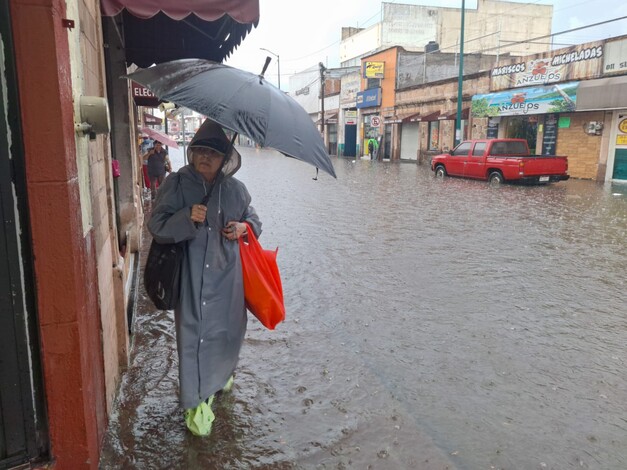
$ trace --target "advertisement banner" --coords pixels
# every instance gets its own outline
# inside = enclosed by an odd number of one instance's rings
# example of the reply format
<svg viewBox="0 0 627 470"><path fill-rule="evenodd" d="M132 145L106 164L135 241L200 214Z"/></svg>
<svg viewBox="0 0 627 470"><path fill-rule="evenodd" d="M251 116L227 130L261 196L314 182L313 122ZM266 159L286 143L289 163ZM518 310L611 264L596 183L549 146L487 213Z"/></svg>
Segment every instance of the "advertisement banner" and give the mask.
<svg viewBox="0 0 627 470"><path fill-rule="evenodd" d="M603 71L604 74L623 73L627 72L627 38L619 41L611 42L606 43Z"/></svg>
<svg viewBox="0 0 627 470"><path fill-rule="evenodd" d="M600 76L603 70L604 50L603 42L598 41L590 43L561 49L549 53L537 54L526 61L501 65L491 70L491 90L497 90L519 87L524 87L577 80Z"/></svg>
<svg viewBox="0 0 627 470"><path fill-rule="evenodd" d="M576 107L576 97L579 82L566 83L504 91L487 94L473 95L471 112L473 117L487 117L557 113L574 112Z"/></svg>
<svg viewBox="0 0 627 470"><path fill-rule="evenodd" d="M384 62L372 62L368 61L364 63L364 71L363 78L384 78Z"/></svg>
<svg viewBox="0 0 627 470"><path fill-rule="evenodd" d="M374 88L357 93L357 101L356 106L358 109L370 107L380 106L381 100L381 88Z"/></svg>

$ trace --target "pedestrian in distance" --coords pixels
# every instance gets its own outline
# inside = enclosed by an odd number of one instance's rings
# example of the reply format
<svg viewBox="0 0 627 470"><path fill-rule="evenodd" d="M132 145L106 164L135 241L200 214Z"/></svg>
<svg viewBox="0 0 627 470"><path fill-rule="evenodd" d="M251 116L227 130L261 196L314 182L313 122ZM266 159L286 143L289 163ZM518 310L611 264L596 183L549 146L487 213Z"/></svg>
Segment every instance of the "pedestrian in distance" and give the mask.
<svg viewBox="0 0 627 470"><path fill-rule="evenodd" d="M157 192L157 187L163 183L166 173L171 171L171 164L167 152L160 141L155 141L152 149L147 152L144 158L147 162L147 169L150 182L151 195L151 199L155 200Z"/></svg>
<svg viewBox="0 0 627 470"><path fill-rule="evenodd" d="M179 362L179 383L180 401L187 427L195 436L209 436L215 417L211 406L217 393L230 390L247 326L247 314L244 295L243 278L238 239L247 232L247 222L258 237L261 232L261 223L251 203L251 197L245 185L233 176L241 166L241 157L218 124L207 119L195 134L187 150L189 164L167 178L160 190L147 227L157 243L174 243L185 242L180 283L180 299L174 311Z"/></svg>
<svg viewBox="0 0 627 470"><path fill-rule="evenodd" d="M369 155L371 160L374 159L375 152L377 145L377 143L375 139L372 138L368 140L368 153Z"/></svg>

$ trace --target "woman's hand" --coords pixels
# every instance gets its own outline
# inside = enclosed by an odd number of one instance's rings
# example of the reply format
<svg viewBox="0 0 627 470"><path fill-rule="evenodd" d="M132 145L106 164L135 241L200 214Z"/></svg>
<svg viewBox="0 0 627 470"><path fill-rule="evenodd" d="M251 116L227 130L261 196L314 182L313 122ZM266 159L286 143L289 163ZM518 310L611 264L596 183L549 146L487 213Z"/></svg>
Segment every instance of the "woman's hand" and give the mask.
<svg viewBox="0 0 627 470"><path fill-rule="evenodd" d="M193 222L200 223L204 223L204 222L206 215L207 210L207 206L206 206L202 204L197 204L192 206L191 211L191 219Z"/></svg>
<svg viewBox="0 0 627 470"><path fill-rule="evenodd" d="M247 232L247 228L246 224L240 222L234 221L229 221L226 226L222 231L223 236L228 239L234 241L238 239Z"/></svg>

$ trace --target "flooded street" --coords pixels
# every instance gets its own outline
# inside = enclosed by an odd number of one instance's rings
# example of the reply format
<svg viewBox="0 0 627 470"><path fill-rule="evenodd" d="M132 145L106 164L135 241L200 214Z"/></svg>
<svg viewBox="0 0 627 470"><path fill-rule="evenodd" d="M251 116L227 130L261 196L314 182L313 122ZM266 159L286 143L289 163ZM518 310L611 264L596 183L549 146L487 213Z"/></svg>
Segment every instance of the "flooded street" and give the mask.
<svg viewBox="0 0 627 470"><path fill-rule="evenodd" d="M451 178L437 180L427 166L333 159L338 180L321 173L315 182L315 168L274 152L242 147L243 165L237 176L246 183L265 230L259 241L268 249L278 246L287 320L269 332L251 315L232 394L221 396L214 406L217 418L211 437L203 439L187 434L177 399L177 361L172 312L156 312L141 289L135 323L133 361L124 377L103 448L101 468L176 469L346 469L627 469L627 304L625 300L627 255L627 187L574 180L541 187L490 186L486 183ZM170 152L176 169L178 156Z"/></svg>

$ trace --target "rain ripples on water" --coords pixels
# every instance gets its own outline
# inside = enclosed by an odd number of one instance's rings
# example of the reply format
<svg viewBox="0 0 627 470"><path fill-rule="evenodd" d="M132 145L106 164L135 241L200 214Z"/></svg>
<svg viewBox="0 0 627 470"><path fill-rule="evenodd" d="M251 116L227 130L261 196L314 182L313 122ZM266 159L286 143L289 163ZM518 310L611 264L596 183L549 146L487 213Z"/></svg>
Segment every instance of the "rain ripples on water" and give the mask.
<svg viewBox="0 0 627 470"><path fill-rule="evenodd" d="M246 183L265 227L260 241L268 248L279 246L279 264L283 279L287 318L275 331L266 331L251 317L232 394L221 396L215 406L217 420L210 438L201 440L186 433L176 397L177 378L174 330L171 312L154 312L141 290L135 328L133 362L124 377L103 448L102 468L309 468L612 469L627 468L627 396L625 270L627 263L627 187L574 180L541 187L504 186L495 188L483 182L434 178L426 166L334 159L338 180L322 175L314 182L315 168L273 152L242 148L243 164L238 176Z"/></svg>

